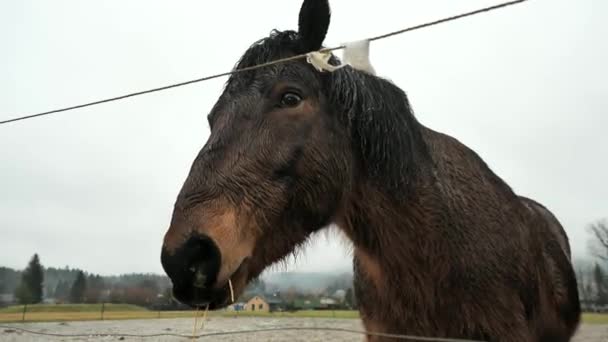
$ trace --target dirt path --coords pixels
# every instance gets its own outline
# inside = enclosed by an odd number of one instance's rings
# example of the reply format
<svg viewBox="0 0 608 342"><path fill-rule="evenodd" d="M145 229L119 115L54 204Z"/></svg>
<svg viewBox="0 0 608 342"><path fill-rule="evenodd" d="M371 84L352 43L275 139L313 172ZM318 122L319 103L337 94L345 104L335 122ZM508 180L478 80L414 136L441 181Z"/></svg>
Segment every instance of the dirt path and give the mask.
<svg viewBox="0 0 608 342"><path fill-rule="evenodd" d="M57 323L40 323L10 324L6 325L50 333L71 334L116 333L139 334L150 334L167 333L191 335L193 328L193 319L151 319L147 320L111 321L100 321ZM207 320L203 333L208 333L241 330L287 327L326 327L361 330L360 320L350 319L289 318L225 318L215 317ZM284 341L295 342L300 341L317 342L362 341L362 336L343 332L311 331L274 331L210 337L199 340L216 341ZM0 341L14 342L33 341L119 341L118 337L96 337L92 336L73 338L32 335L0 328ZM583 325L573 342L608 342L608 325ZM184 339L173 337L161 337L149 338L125 337L124 341L179 341Z"/></svg>

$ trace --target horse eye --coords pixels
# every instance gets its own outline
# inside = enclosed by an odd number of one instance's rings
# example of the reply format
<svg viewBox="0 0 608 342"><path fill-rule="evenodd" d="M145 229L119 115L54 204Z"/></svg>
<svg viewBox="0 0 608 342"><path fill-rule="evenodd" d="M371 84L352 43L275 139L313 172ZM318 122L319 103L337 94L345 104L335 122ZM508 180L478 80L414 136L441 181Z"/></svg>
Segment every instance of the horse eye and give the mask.
<svg viewBox="0 0 608 342"><path fill-rule="evenodd" d="M281 105L285 107L294 107L298 105L302 100L302 99L298 94L290 92L284 93L281 99Z"/></svg>

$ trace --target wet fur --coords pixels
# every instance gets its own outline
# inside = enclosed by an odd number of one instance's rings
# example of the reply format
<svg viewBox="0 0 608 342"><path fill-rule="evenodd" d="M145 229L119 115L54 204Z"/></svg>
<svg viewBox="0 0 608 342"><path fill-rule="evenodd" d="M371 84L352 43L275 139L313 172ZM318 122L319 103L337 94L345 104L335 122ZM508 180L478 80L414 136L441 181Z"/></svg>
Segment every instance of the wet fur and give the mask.
<svg viewBox="0 0 608 342"><path fill-rule="evenodd" d="M564 231L557 221L547 219L548 211L535 202L519 197L493 173L476 154L454 139L425 128L424 140L429 149L433 170L419 177L415 186L418 190L414 196L398 204L373 186L363 185L346 201L343 226L353 240L356 247L374 256L381 269L381 279L370 279L368 271L355 259L355 289L366 328L381 327L385 332L406 333L423 336L461 337L490 341L568 341L575 331L579 321L580 309L575 277L569 260L570 255ZM379 288L374 285L378 281L385 285Z"/></svg>
<svg viewBox="0 0 608 342"><path fill-rule="evenodd" d="M494 341L568 341L576 329L580 312L576 283L570 262L570 250L562 227L548 210L532 200L519 197L485 163L478 155L455 139L425 127L416 120L404 91L386 80L347 67L321 77L322 90L350 137L356 176L345 192L334 219L358 248L374 257L381 268L383 288L376 288L355 259L355 287L363 319L367 326L381 328L383 332L415 334L423 336L463 337ZM271 37L257 43L246 53L239 66L243 67L301 52L295 33L274 31ZM230 80L227 87L242 87L255 79L255 75L241 75ZM320 227L330 222L318 222L310 226ZM295 241L303 241L305 236L293 236ZM293 249L298 243L286 243Z"/></svg>

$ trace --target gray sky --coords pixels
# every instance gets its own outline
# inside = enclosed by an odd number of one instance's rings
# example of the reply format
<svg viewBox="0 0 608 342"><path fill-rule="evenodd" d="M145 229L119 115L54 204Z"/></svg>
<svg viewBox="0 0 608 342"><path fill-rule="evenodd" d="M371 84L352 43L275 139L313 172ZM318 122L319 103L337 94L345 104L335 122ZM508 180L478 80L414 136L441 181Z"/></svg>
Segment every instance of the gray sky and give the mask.
<svg viewBox="0 0 608 342"><path fill-rule="evenodd" d="M549 207L567 229L576 255L584 254L588 236L584 227L591 221L608 215L607 152L608 65L607 23L608 2L600 0L531 0L526 4L372 43L371 60L379 76L387 77L407 91L419 121L433 129L450 134L477 151L488 164L519 193L534 198ZM226 80L222 79L0 127L0 265L23 268L34 251L40 253L44 265L81 267L102 274L125 272L162 272L159 259L162 237L168 225L174 200L195 156L210 134L205 118ZM86 102L229 70L251 42L268 34L271 29L296 29L300 0L246 1L108 1L86 2L76 0L46 1L17 0L0 2L0 119ZM326 46L359 39L492 4L498 1L464 0L357 1L335 0ZM334 237L317 239L300 260L286 269L319 270L350 267L350 256Z"/></svg>

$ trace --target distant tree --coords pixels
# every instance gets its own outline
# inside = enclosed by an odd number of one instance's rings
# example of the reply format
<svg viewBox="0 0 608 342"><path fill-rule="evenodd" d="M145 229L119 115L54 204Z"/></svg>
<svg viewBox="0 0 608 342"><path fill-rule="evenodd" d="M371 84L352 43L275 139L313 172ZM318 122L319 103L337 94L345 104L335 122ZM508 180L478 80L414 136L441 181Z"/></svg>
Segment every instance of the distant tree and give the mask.
<svg viewBox="0 0 608 342"><path fill-rule="evenodd" d="M172 299L173 297L173 291L171 287L166 287L163 292L163 296L168 299Z"/></svg>
<svg viewBox="0 0 608 342"><path fill-rule="evenodd" d="M579 296L582 301L587 301L592 300L592 280L590 280L590 276L591 270L587 267L577 266L575 270L577 281Z"/></svg>
<svg viewBox="0 0 608 342"><path fill-rule="evenodd" d="M63 281L59 280L61 281L58 281L53 291L53 297L58 300L61 299L62 299L62 295L61 290L62 292L62 287Z"/></svg>
<svg viewBox="0 0 608 342"><path fill-rule="evenodd" d="M71 287L69 296L70 302L75 303L84 303L84 296L87 286L86 282L86 278L84 272L80 271L77 275L75 280Z"/></svg>
<svg viewBox="0 0 608 342"><path fill-rule="evenodd" d="M42 302L43 296L44 271L37 254L35 254L30 260L27 267L23 272L21 278L21 282L16 291L15 294L18 300L22 304L33 304Z"/></svg>
<svg viewBox="0 0 608 342"><path fill-rule="evenodd" d="M84 296L84 302L89 303L99 303L102 299L102 294L105 289L105 283L102 277L98 275L88 275L86 283L86 290Z"/></svg>
<svg viewBox="0 0 608 342"><path fill-rule="evenodd" d="M4 267L0 267L0 293L14 293L20 282L21 277L20 272L10 268Z"/></svg>
<svg viewBox="0 0 608 342"><path fill-rule="evenodd" d="M149 291L158 293L159 292L160 292L157 282L152 279L144 279L137 284L137 287L148 290Z"/></svg>
<svg viewBox="0 0 608 342"><path fill-rule="evenodd" d="M124 303L124 295L125 291L121 288L116 286L111 289L108 299L110 303L118 304L119 303Z"/></svg>
<svg viewBox="0 0 608 342"><path fill-rule="evenodd" d="M69 301L70 297L71 283L66 280L62 280L60 281L59 281L55 289L55 298L61 301Z"/></svg>
<svg viewBox="0 0 608 342"><path fill-rule="evenodd" d="M604 261L608 261L608 220L604 219L601 219L589 225L588 228L594 238L590 242L589 249L592 254Z"/></svg>
<svg viewBox="0 0 608 342"><path fill-rule="evenodd" d="M124 303L132 304L137 305L144 306L148 306L155 303L158 294L157 291L149 288L137 287L129 287L125 289L124 296Z"/></svg>
<svg viewBox="0 0 608 342"><path fill-rule="evenodd" d="M352 307L352 288L348 288L345 295L344 302L347 306Z"/></svg>
<svg viewBox="0 0 608 342"><path fill-rule="evenodd" d="M26 285L26 284L22 282L16 289L15 292L15 296L19 304L29 304L33 303L33 297L29 289Z"/></svg>
<svg viewBox="0 0 608 342"><path fill-rule="evenodd" d="M593 272L594 280L596 287L596 295L597 303L601 305L608 304L608 292L606 284L606 279L603 271L601 267L596 263Z"/></svg>
<svg viewBox="0 0 608 342"><path fill-rule="evenodd" d="M49 284L45 281L44 292L44 297L47 298L55 298L55 294L54 291L56 286Z"/></svg>
<svg viewBox="0 0 608 342"><path fill-rule="evenodd" d="M90 275L87 280L87 285L88 287L97 289L101 290L105 288L105 282L103 278L99 275Z"/></svg>
<svg viewBox="0 0 608 342"><path fill-rule="evenodd" d="M358 303L355 291L351 288L349 287L346 292L345 296L345 300L352 309L357 309L358 307Z"/></svg>

